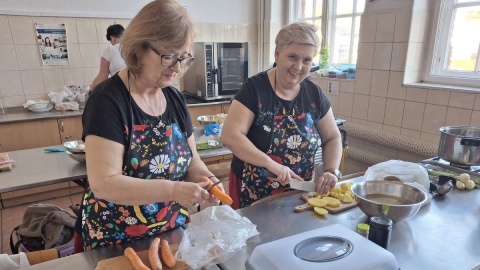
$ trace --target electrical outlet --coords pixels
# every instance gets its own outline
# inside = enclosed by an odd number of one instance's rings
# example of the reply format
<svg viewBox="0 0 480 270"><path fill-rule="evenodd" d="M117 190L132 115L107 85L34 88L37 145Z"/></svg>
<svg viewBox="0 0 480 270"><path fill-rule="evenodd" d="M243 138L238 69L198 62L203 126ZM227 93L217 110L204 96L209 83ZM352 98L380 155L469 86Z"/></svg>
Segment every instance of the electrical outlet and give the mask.
<svg viewBox="0 0 480 270"><path fill-rule="evenodd" d="M327 89L329 94L335 95L339 95L339 82L337 81L329 81L328 84L328 89Z"/></svg>

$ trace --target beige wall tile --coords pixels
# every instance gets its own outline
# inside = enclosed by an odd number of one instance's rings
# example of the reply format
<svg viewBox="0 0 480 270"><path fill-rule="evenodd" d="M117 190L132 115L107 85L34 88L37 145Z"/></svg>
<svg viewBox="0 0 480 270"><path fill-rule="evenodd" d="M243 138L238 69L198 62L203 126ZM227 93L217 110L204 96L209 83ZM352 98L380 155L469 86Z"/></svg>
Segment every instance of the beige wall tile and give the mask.
<svg viewBox="0 0 480 270"><path fill-rule="evenodd" d="M75 18L71 18L59 17L60 18L55 18L55 23L61 23L65 24L65 27L67 35L67 46L69 50L70 43L71 44L78 44L78 39L77 28ZM105 31L106 33L106 28Z"/></svg>
<svg viewBox="0 0 480 270"><path fill-rule="evenodd" d="M426 102L428 91L427 89L419 88L408 88L407 86L406 94L406 98L404 98L408 101L422 102L422 103Z"/></svg>
<svg viewBox="0 0 480 270"><path fill-rule="evenodd" d="M130 23L131 19L125 18L121 18L123 19L115 19L115 21L113 22L120 24L126 29Z"/></svg>
<svg viewBox="0 0 480 270"><path fill-rule="evenodd" d="M474 108L475 98L475 94L460 92L452 91L450 95L449 104L447 104L451 107L461 108L466 109L472 109Z"/></svg>
<svg viewBox="0 0 480 270"><path fill-rule="evenodd" d="M433 134L425 132L421 132L420 139L431 143L435 145L437 145L439 144L440 136L440 132L437 130L436 132L439 134Z"/></svg>
<svg viewBox="0 0 480 270"><path fill-rule="evenodd" d="M404 71L405 69L407 50L407 43L393 43L392 52L392 57L390 70L399 71Z"/></svg>
<svg viewBox="0 0 480 270"><path fill-rule="evenodd" d="M383 126L383 130L388 132L396 134L400 134L400 128L401 130L400 126L393 126L385 124Z"/></svg>
<svg viewBox="0 0 480 270"><path fill-rule="evenodd" d="M82 68L70 68L68 69L63 69L63 74L65 82L65 85L84 85L85 83L83 72Z"/></svg>
<svg viewBox="0 0 480 270"><path fill-rule="evenodd" d="M384 123L386 125L398 127L402 127L402 122L404 111L405 101L401 100L393 99L387 99L386 102L385 114Z"/></svg>
<svg viewBox="0 0 480 270"><path fill-rule="evenodd" d="M475 110L480 110L480 94L476 94L475 96L474 109Z"/></svg>
<svg viewBox="0 0 480 270"><path fill-rule="evenodd" d="M21 70L25 70L40 69L41 65L40 55L39 54L38 47L35 45L16 45L15 47L19 69Z"/></svg>
<svg viewBox="0 0 480 270"><path fill-rule="evenodd" d="M395 25L394 38L394 42L407 42L408 40L410 29L410 25L412 14L411 12L402 12L396 14Z"/></svg>
<svg viewBox="0 0 480 270"><path fill-rule="evenodd" d="M430 104L426 104L425 109L425 111L423 119L422 130L420 131L433 133L434 131L438 131L441 127L445 125L446 114L447 112L447 107L445 106L436 105Z"/></svg>
<svg viewBox="0 0 480 270"><path fill-rule="evenodd" d="M99 68L99 62L100 64L99 57L99 49L97 44L79 44L80 54L81 59L82 63L82 67L94 67Z"/></svg>
<svg viewBox="0 0 480 270"><path fill-rule="evenodd" d="M367 122L365 119L361 119L355 118L352 117L350 121L350 122L362 125L366 125L366 121Z"/></svg>
<svg viewBox="0 0 480 270"><path fill-rule="evenodd" d="M36 44L35 32L33 23L32 18L36 17L16 16L8 16L9 26L10 24L10 29L14 44L32 44L30 45Z"/></svg>
<svg viewBox="0 0 480 270"><path fill-rule="evenodd" d="M407 128L402 128L400 134L410 138L419 139L420 139L420 136L421 132L416 130L406 129Z"/></svg>
<svg viewBox="0 0 480 270"><path fill-rule="evenodd" d="M44 70L42 71L46 94L52 91L55 92L60 92L65 84L63 73L63 69L56 69L52 70Z"/></svg>
<svg viewBox="0 0 480 270"><path fill-rule="evenodd" d="M333 109L334 114L338 111L339 107L338 108L339 100L339 96L335 95L328 95L327 93L327 98L329 101L331 105L332 111Z"/></svg>
<svg viewBox="0 0 480 270"><path fill-rule="evenodd" d="M339 100L341 100L341 102L339 102L339 107L338 111L340 115L351 117L352 116L353 100L353 94L349 93L340 92L339 95Z"/></svg>
<svg viewBox="0 0 480 270"><path fill-rule="evenodd" d="M17 70L13 71L0 71L0 92L5 96L12 96L23 95L23 87L21 79L20 72Z"/></svg>
<svg viewBox="0 0 480 270"><path fill-rule="evenodd" d="M77 18L75 22L76 22L76 26L78 38L78 43L83 44L97 44L97 32L95 22L96 21L89 18Z"/></svg>
<svg viewBox="0 0 480 270"><path fill-rule="evenodd" d="M369 121L368 120L366 125L369 127L380 130L383 130L383 124L381 123Z"/></svg>
<svg viewBox="0 0 480 270"><path fill-rule="evenodd" d="M387 70L391 69L390 68L392 53L392 43L375 43L373 63L373 69Z"/></svg>
<svg viewBox="0 0 480 270"><path fill-rule="evenodd" d="M384 117L386 110L386 98L380 97L376 97L370 96L369 104L368 109L368 120L373 122L382 123L384 122Z"/></svg>
<svg viewBox="0 0 480 270"><path fill-rule="evenodd" d="M364 69L357 69L356 74L355 89L355 93L360 94L364 94L368 95L370 94L372 70Z"/></svg>
<svg viewBox="0 0 480 270"><path fill-rule="evenodd" d="M445 125L448 126L452 126L469 125L471 121L472 115L472 110L467 109L463 109L451 107L448 107L446 116Z"/></svg>
<svg viewBox="0 0 480 270"><path fill-rule="evenodd" d="M369 99L367 95L354 94L352 116L359 119L367 119L367 113L369 106Z"/></svg>
<svg viewBox="0 0 480 270"><path fill-rule="evenodd" d="M212 40L212 24L208 23L196 23L197 31L197 36L196 41L199 42L206 42Z"/></svg>
<svg viewBox="0 0 480 270"><path fill-rule="evenodd" d="M42 72L39 68L38 70L24 70L20 71L24 93L26 95L42 95L45 93L45 89L44 84Z"/></svg>
<svg viewBox="0 0 480 270"><path fill-rule="evenodd" d="M472 115L471 120L469 125L473 126L478 127L480 128L480 111L476 111L476 110L472 112Z"/></svg>
<svg viewBox="0 0 480 270"><path fill-rule="evenodd" d="M110 42L106 39L107 29L109 26L114 24L114 19L95 19L95 25L97 38L97 42L95 43L106 44L110 44Z"/></svg>
<svg viewBox="0 0 480 270"><path fill-rule="evenodd" d="M360 33L359 38L360 42L375 42L378 15L374 14L365 14L365 13L361 16L360 29Z"/></svg>
<svg viewBox="0 0 480 270"><path fill-rule="evenodd" d="M26 100L26 98L22 92L22 95L18 96L5 97L5 102L7 107L17 107L22 106L23 102L24 104Z"/></svg>
<svg viewBox="0 0 480 270"><path fill-rule="evenodd" d="M355 87L355 82L353 81L340 81L340 91L351 93L354 93Z"/></svg>
<svg viewBox="0 0 480 270"><path fill-rule="evenodd" d="M378 14L377 27L375 42L393 42L394 33L395 27L395 21L396 13L389 13L385 14Z"/></svg>
<svg viewBox="0 0 480 270"><path fill-rule="evenodd" d="M14 45L10 44L0 44L0 60L1 64L0 66L0 70L18 70L18 66L16 54Z"/></svg>
<svg viewBox="0 0 480 270"><path fill-rule="evenodd" d="M414 130L421 131L422 126L422 122L425 108L425 103L420 103L416 102L406 101L405 104L404 113L403 111L402 127L408 129Z"/></svg>
<svg viewBox="0 0 480 270"><path fill-rule="evenodd" d="M427 94L427 98L426 102L430 104L441 105L448 105L450 97L450 91L446 90L439 90L429 89Z"/></svg>
<svg viewBox="0 0 480 270"><path fill-rule="evenodd" d="M358 52L357 61L356 65L357 69L372 69L373 66L374 50L375 43L360 42L358 46Z"/></svg>
<svg viewBox="0 0 480 270"><path fill-rule="evenodd" d="M257 42L257 38L256 38L252 40L249 39L250 35L249 30L250 32L250 25L248 24L238 24L237 27L238 27L237 40L241 42Z"/></svg>
<svg viewBox="0 0 480 270"><path fill-rule="evenodd" d="M406 87L403 87L403 78L404 72L390 71L389 80L388 90L387 95L388 98L403 99L405 99L406 93Z"/></svg>
<svg viewBox="0 0 480 270"><path fill-rule="evenodd" d="M2 15L0 15L0 33L2 33L0 36L0 44L13 44L13 40L8 21L8 16Z"/></svg>
<svg viewBox="0 0 480 270"><path fill-rule="evenodd" d="M97 75L99 70L98 68L85 68L84 66L83 71L85 84L87 85L91 84L91 83Z"/></svg>
<svg viewBox="0 0 480 270"><path fill-rule="evenodd" d="M372 70L371 88L370 95L373 96L381 97L385 97L387 96L389 77L389 71L379 70Z"/></svg>
<svg viewBox="0 0 480 270"><path fill-rule="evenodd" d="M82 66L82 62L80 52L80 45L78 44L68 44L68 56L69 58L68 63L68 67L71 68L81 68ZM100 62L100 58L99 57L97 61Z"/></svg>

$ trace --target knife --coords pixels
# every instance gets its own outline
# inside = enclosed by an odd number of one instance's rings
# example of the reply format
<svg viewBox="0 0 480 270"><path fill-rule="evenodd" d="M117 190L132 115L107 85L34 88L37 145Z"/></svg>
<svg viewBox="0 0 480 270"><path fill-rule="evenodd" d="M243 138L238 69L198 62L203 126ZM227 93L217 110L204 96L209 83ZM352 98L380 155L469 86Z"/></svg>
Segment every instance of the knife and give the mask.
<svg viewBox="0 0 480 270"><path fill-rule="evenodd" d="M296 179L292 178L291 177L290 183L289 183L291 188L294 189L306 191L311 192L315 192L316 190L316 183L312 181L300 181ZM276 175L269 171L265 169L264 170L264 175L267 177L272 178L276 178Z"/></svg>
<svg viewBox="0 0 480 270"><path fill-rule="evenodd" d="M49 148L45 148L44 151L47 152L65 152L65 149L57 147L47 147Z"/></svg>
<svg viewBox="0 0 480 270"><path fill-rule="evenodd" d="M228 180L230 178L225 178L221 180L219 180L219 181L215 183L207 189L206 189L209 193L211 189L216 186L223 182Z"/></svg>

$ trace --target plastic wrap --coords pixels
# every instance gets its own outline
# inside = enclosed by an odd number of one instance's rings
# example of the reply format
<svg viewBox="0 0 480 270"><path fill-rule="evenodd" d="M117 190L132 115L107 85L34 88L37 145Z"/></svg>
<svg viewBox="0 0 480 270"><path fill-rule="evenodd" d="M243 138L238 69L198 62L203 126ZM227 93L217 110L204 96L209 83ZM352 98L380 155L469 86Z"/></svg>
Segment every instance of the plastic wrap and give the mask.
<svg viewBox="0 0 480 270"><path fill-rule="evenodd" d="M209 207L191 216L191 222L185 231L176 254L176 259L183 261L194 269L199 269L203 267L208 267L222 262L230 258L245 245L247 239L258 234L256 227L248 218L242 217L229 206L224 205Z"/></svg>

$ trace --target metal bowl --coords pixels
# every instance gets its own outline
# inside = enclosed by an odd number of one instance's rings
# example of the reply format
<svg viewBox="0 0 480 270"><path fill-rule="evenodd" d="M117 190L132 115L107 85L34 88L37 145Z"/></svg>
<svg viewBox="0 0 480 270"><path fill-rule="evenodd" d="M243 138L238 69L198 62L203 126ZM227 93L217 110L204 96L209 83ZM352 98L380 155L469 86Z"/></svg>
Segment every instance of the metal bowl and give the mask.
<svg viewBox="0 0 480 270"><path fill-rule="evenodd" d="M81 163L86 163L86 157L85 153L81 152L83 153L73 153L67 150L66 152L69 157Z"/></svg>
<svg viewBox="0 0 480 270"><path fill-rule="evenodd" d="M76 140L74 141L69 141L64 143L63 145L69 152L74 153L85 153L85 143L81 140Z"/></svg>
<svg viewBox="0 0 480 270"><path fill-rule="evenodd" d="M413 217L419 210L423 203L425 203L428 197L425 192L413 186L399 182L381 181L365 181L363 182L352 184L351 191L355 196L361 210L369 217L376 216L385 216L391 219L392 221L397 222Z"/></svg>

